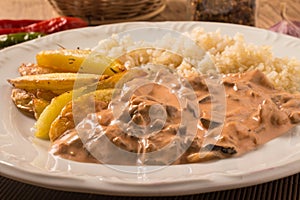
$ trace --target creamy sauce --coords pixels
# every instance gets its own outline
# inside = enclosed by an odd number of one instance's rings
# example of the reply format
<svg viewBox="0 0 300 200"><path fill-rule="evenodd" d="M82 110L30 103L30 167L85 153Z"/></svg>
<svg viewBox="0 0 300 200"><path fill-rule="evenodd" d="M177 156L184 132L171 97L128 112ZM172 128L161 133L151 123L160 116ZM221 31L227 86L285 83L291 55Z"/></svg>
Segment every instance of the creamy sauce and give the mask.
<svg viewBox="0 0 300 200"><path fill-rule="evenodd" d="M51 150L54 154L65 158L83 162L99 162L86 149L98 151L105 151L105 147L109 149L107 142L98 143L94 141L102 141L104 136L110 142L124 151L133 153L128 157L123 157L114 152L106 151L104 161L118 160L122 164L135 164L138 160L144 164L165 164L164 159L169 159L173 156L172 164L191 163L242 155L275 138L286 133L300 123L300 94L292 94L274 89L264 74L259 71L252 71L241 74L224 75L223 77L194 76L188 78L197 98L199 113L192 115L183 115L183 111L188 110L189 105L183 108L178 97L170 89L156 83L144 85L134 92L124 109L131 116L115 116L111 106L99 112L91 114L80 123L80 128L85 130L86 136L83 145L75 129L69 130L53 143ZM179 125L182 120L192 120L197 117L197 128L192 141L178 144L177 140L186 139L183 135L189 135L184 127ZM190 144L184 153L171 155L166 154L160 157L140 156L159 151L169 145L171 150L184 149L180 144ZM118 120L124 122L125 126L119 126ZM90 135L90 129L96 130ZM139 133L136 128L141 128Z"/></svg>

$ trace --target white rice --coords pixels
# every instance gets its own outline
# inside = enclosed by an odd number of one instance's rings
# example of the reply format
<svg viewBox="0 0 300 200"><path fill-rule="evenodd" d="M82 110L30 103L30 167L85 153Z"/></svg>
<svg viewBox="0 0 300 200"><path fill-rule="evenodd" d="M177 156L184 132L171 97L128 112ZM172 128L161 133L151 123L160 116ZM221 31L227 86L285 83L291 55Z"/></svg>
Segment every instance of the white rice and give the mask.
<svg viewBox="0 0 300 200"><path fill-rule="evenodd" d="M192 73L233 73L244 72L255 69L258 69L265 73L270 80L277 88L286 90L292 92L300 92L300 61L293 58L279 58L274 56L270 46L259 46L252 44L246 43L242 34L237 33L234 37L223 35L219 31L213 32L206 32L202 29L197 28L188 33L182 34L178 39L168 34L159 41L152 43L144 41L135 41L129 36L125 36L120 39L118 35L114 35L110 38L100 41L96 49L100 53L113 58L117 58L133 50L147 48L154 48L158 49L157 51L152 49L146 51L150 59L161 62L170 67L174 67L174 62L178 61L178 55L181 55L184 59L180 65L175 67L176 72L182 75L188 76ZM132 67L143 61L143 56L135 55L139 58L135 58L130 55L126 64L127 69ZM167 50L167 52L161 53L161 49Z"/></svg>
<svg viewBox="0 0 300 200"><path fill-rule="evenodd" d="M220 31L210 33L206 33L201 29L196 29L192 31L191 36L195 41L207 51L220 73L232 73L243 72L255 69L258 69L266 74L266 75L276 87L293 92L300 91L300 61L293 58L281 58L275 57L270 46L259 46L245 42L243 35L237 33L234 37L222 36Z"/></svg>

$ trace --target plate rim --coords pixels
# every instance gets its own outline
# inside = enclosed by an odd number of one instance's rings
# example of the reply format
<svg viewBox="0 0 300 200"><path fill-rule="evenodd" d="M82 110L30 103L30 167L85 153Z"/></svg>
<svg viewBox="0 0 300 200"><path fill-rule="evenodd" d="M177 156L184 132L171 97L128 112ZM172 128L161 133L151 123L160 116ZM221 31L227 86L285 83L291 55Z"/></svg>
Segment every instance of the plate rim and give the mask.
<svg viewBox="0 0 300 200"><path fill-rule="evenodd" d="M47 187L48 188L69 191L90 192L100 194L127 195L134 196L138 195L147 196L152 195L159 196L163 195L157 193L153 187L151 190L135 193L133 188L125 188L132 190L125 192L123 186L117 187L112 190L114 191L109 191L107 187L105 191L105 189L93 188L77 188L74 191L74 186L69 186L62 183L60 184L64 185L64 188L59 188L58 185L53 182L53 185L49 184L45 184L39 180L31 180L30 175L36 176L41 174L27 171L16 167L4 162L5 161L0 160L0 166L2 169L0 172L1 175L16 180L39 186ZM147 25L156 25L163 26L166 24L174 24L179 22L127 22L115 24L111 24L85 28L69 30L53 34L48 36L44 38L40 38L34 41L30 41L7 48L0 51L1 54L6 52L13 51L21 46L33 45L37 45L39 42L54 39L59 36L65 34L78 32L88 30L95 30L102 29L106 27L118 26L121 25L126 26L127 24L132 25L142 26ZM219 190L231 189L236 188L237 185L243 187L252 185L257 183L257 181L248 181L248 183L239 183L223 186L218 186L214 188L208 188L204 189L202 188L196 191L194 190L181 190L173 191L172 188L166 191L165 195L171 195L193 194L198 193L209 192ZM268 31L264 29L260 29L255 27L251 27L233 24L220 23L202 22L180 22L180 24L184 23L188 23L198 25L205 24L203 25L213 24L213 26L230 27L240 28L252 30L258 30L269 33L276 38L279 37L289 38L289 40L297 39L290 36L282 35ZM279 170L277 174L268 177L263 181L258 182L261 183L277 179L289 175L300 172L300 160L297 160L293 168L289 168L288 170L283 166L277 166L276 169ZM18 176L14 176L14 171L17 170ZM57 178L57 175L49 175L53 178ZM109 184L115 184L114 182Z"/></svg>

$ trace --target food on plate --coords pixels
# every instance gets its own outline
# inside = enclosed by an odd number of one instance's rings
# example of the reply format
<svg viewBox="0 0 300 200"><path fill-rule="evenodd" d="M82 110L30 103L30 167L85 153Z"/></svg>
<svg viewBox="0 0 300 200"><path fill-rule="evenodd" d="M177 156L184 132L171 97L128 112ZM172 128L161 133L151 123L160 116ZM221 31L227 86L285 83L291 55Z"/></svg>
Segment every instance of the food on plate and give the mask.
<svg viewBox="0 0 300 200"><path fill-rule="evenodd" d="M120 164L138 164L137 159L144 164L176 164L191 163L240 156L291 130L300 123L300 62L292 58L279 58L274 56L270 48L266 46L256 46L245 42L242 35L238 34L234 37L222 36L219 31L207 33L200 29L195 29L185 36L195 41L197 47L191 46L180 39L163 37L162 41L152 44L140 42L133 42L129 37L119 38L114 35L110 38L101 41L94 50L69 49L45 50L37 54L35 63L22 64L19 68L20 77L9 79L8 82L14 87L11 96L14 103L22 111L37 119L34 129L36 138L51 140L50 152L64 158L84 162ZM193 139L183 137L192 134L180 122L186 110L194 117L182 121L197 121ZM187 147L180 157L165 153L159 158L146 155L164 148L178 149ZM183 108L177 96L179 91L188 92L179 99L193 98L188 95L193 93L197 104L196 108L186 103ZM136 155L129 158L111 150L103 140L104 136L119 149ZM122 104L121 113L129 113L130 119L123 114L114 114L115 103L114 94L120 90L123 96L117 98ZM155 71L158 65L172 74L175 80L187 80L182 84L173 84L173 80L162 76L161 70ZM148 71L154 71L156 83L146 84ZM130 85L138 86L130 95L122 90ZM163 82L169 82L175 89L164 88ZM143 127L147 127L147 134L143 136L136 134L142 132ZM185 85L190 85L193 92L189 93ZM186 139L183 143L178 142L182 137ZM220 93L215 88L220 88L225 93ZM90 151L97 148L96 152Z"/></svg>
<svg viewBox="0 0 300 200"><path fill-rule="evenodd" d="M56 94L61 94L68 91L72 90L74 87L75 82L77 82L84 85L92 84L93 83L98 82L99 77L98 75L90 74L65 73L51 73L47 74L42 74L25 76L17 77L18 78L8 80L10 84L16 88L23 89L27 90L27 91L40 89L41 90L51 91L52 92Z"/></svg>
<svg viewBox="0 0 300 200"><path fill-rule="evenodd" d="M52 99L50 104L44 109L37 120L37 121L34 127L35 127L36 131L35 132L35 136L42 139L49 139L49 130L52 123L59 114L62 109L68 102L72 100L73 92L73 90L64 93Z"/></svg>
<svg viewBox="0 0 300 200"><path fill-rule="evenodd" d="M287 132L300 123L300 94L294 94L274 89L274 87L262 72L255 70L243 73L223 75L221 82L212 82L213 85L205 84L214 77L200 76L191 76L187 78L196 94L200 112L196 135L190 146L182 156L174 160L174 164L201 162L209 160L239 156ZM105 159L106 164L138 164L138 160L129 160L130 158L120 158L122 154L109 148L100 148L107 146L105 142L107 137L112 143L121 149L138 154L148 153L158 151L171 143L176 143L184 134L188 135L180 125L182 109L179 104L176 96L159 84L154 84L150 87L137 89L131 97L124 109L130 113L130 120L123 116L117 116L113 114L112 106L108 105L105 109L101 108L100 111L90 114L78 124L78 128L67 131L53 142L51 152L64 158L84 162L97 161L92 155L103 157L108 154L111 159ZM158 125L149 118L151 106L160 104L166 113L167 117L162 129L156 134L155 129ZM136 134L137 129L135 124L145 127L152 123L153 134L146 137L143 142ZM209 91L210 87L216 88L224 84L226 97L225 103L219 94L214 94ZM142 164L168 164L160 157L147 157ZM211 109L215 106L227 109L223 120L223 109ZM81 138L75 133L78 129L82 132ZM97 150L90 153L84 147ZM126 124L126 129L122 129L121 124ZM96 123L90 119L96 119Z"/></svg>
<svg viewBox="0 0 300 200"><path fill-rule="evenodd" d="M80 78L75 81L79 81L78 86L80 88L70 88L70 90L63 93L53 98L50 103L42 112L39 116L39 117L35 125L35 136L39 138L46 139L54 138L54 136L49 136L49 131L51 128L53 122L57 117L61 118L62 117L59 113L63 112L63 108L70 102L72 102L72 99L77 97L80 98L80 95L84 95L84 94L92 92L94 90L98 90L110 88L113 88L116 83L117 78L113 76L103 80L95 81L89 83L85 82L85 80L82 82ZM101 91L101 92L106 93L105 91ZM99 97L101 95L99 95L95 97ZM120 77L121 73L120 74L118 77ZM105 99L103 96L103 100ZM109 95L109 93L106 94Z"/></svg>
<svg viewBox="0 0 300 200"><path fill-rule="evenodd" d="M52 69L56 71L65 72L69 72L78 73L76 72L85 73L90 73L108 75L112 75L119 72L126 70L118 61L89 50L82 50L76 49L74 50L60 49L58 50L53 50L43 51L39 52L36 56L37 65L46 68Z"/></svg>
<svg viewBox="0 0 300 200"><path fill-rule="evenodd" d="M33 112L35 119L38 119L44 110L50 103L51 102L41 98L34 98L32 99L33 105Z"/></svg>
<svg viewBox="0 0 300 200"><path fill-rule="evenodd" d="M30 116L35 117L35 119L39 119L38 118L47 105L49 105L50 101L55 95L55 94L47 92L44 93L42 98L40 94L42 92L35 92L37 93L31 92L26 92L28 91L22 89L14 88L11 93L11 97L13 101L17 107L19 109L24 113Z"/></svg>
<svg viewBox="0 0 300 200"><path fill-rule="evenodd" d="M13 101L17 107L19 109L24 113L28 115L32 115L33 117L33 99L36 98L32 93L29 93L24 90L15 88L12 90L11 97Z"/></svg>
<svg viewBox="0 0 300 200"><path fill-rule="evenodd" d="M72 50L63 49L59 49L57 50L46 50L39 52L36 56L37 66L41 66L45 68L48 68L53 69L57 71L68 72L78 72L84 60L91 54L91 50L76 50L78 49Z"/></svg>
<svg viewBox="0 0 300 200"><path fill-rule="evenodd" d="M70 129L75 128L75 124L73 115L73 104L77 110L78 111L74 111L75 112L79 114L77 115L76 116L76 120L79 121L86 117L86 113L98 112L103 109L106 108L111 99L113 91L113 89L105 89L103 90L97 90L86 94L79 97L74 100L74 103L71 98L68 103L62 108L59 114L59 118L57 116L51 124L49 131L49 137L51 141L54 141L59 137L66 131ZM84 109L84 112L80 112L81 110L83 111ZM91 104L95 104L94 106Z"/></svg>
<svg viewBox="0 0 300 200"><path fill-rule="evenodd" d="M33 63L22 63L20 67L18 69L20 75L23 76L30 75L45 74L57 72L53 69L47 68L38 66L37 64Z"/></svg>
<svg viewBox="0 0 300 200"><path fill-rule="evenodd" d="M96 49L102 54L113 58L117 58L125 54L128 59L126 63L126 68L135 67L136 59L128 54L134 49L141 49L152 47L157 49L159 46L159 50L151 51L146 51L147 55L154 58L160 56L160 49L166 49L170 52L175 52L184 57L183 62L174 69L177 74L186 76L196 73L208 74L209 73L220 73L224 74L231 73L240 73L257 69L263 72L270 80L275 87L279 89L283 89L292 92L300 91L300 65L299 60L292 58L275 56L271 46L261 45L256 45L245 42L244 36L238 33L231 37L227 35L222 35L220 30L213 32L207 32L200 27L190 31L186 37L180 38L174 38L167 35L160 40L150 44L146 43L134 42L131 37L123 37L121 39L118 35L114 35L110 38L100 41ZM196 42L199 47L184 43L190 38ZM170 56L168 66L172 67L173 60L178 60ZM201 68L195 67L196 66L201 66ZM200 50L204 51L199 53Z"/></svg>

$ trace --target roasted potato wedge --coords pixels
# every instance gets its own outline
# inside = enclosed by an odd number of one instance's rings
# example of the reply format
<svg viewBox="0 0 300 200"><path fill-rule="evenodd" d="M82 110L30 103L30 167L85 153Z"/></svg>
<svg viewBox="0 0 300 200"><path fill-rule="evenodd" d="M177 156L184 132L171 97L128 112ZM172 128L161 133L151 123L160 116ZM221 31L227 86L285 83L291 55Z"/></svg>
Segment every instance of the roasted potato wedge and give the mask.
<svg viewBox="0 0 300 200"><path fill-rule="evenodd" d="M44 67L56 70L56 71L65 72L77 72L80 68L81 65L86 58L90 55L91 51L89 50L74 50L61 49L57 50L47 50L39 52L36 56L36 59L38 66Z"/></svg>
<svg viewBox="0 0 300 200"><path fill-rule="evenodd" d="M44 74L25 76L20 77L13 79L9 79L8 82L13 86L16 88L27 90L27 91L40 89L43 90L47 90L51 91L56 94L61 94L67 91L73 90L75 81L76 81L76 85L78 85L82 86L91 84L96 83L99 79L99 75L89 74L66 73L51 73L49 74Z"/></svg>
<svg viewBox="0 0 300 200"><path fill-rule="evenodd" d="M41 67L36 64L32 63L27 63L29 64L22 64L18 69L19 72L21 76L33 75L42 74L55 73L56 71L52 69L48 68Z"/></svg>
<svg viewBox="0 0 300 200"><path fill-rule="evenodd" d="M104 89L113 88L120 82L121 85L121 78L127 73L125 72L121 72L123 73L119 73L109 77L106 79L104 79L98 82L97 87L98 91L100 89Z"/></svg>
<svg viewBox="0 0 300 200"><path fill-rule="evenodd" d="M59 72L71 72L90 73L108 75L110 76L125 70L125 67L116 60L107 57L99 53L88 50L78 50L80 49L72 50L61 49L59 50L48 50L39 52L36 56L37 64L39 66L55 70Z"/></svg>
<svg viewBox="0 0 300 200"><path fill-rule="evenodd" d="M31 101L33 101L33 108L34 116L37 120L38 119L43 111L50 103L49 101L43 99L35 98Z"/></svg>
<svg viewBox="0 0 300 200"><path fill-rule="evenodd" d="M73 92L74 91L68 91L52 99L51 103L46 107L40 115L35 125L35 136L42 139L49 139L49 131L51 124L60 113L62 108L70 101L72 100Z"/></svg>
<svg viewBox="0 0 300 200"><path fill-rule="evenodd" d="M93 52L85 59L80 68L78 72L83 73L90 73L112 76L118 73L125 71L127 69L117 60L112 59L105 56L96 52Z"/></svg>
<svg viewBox="0 0 300 200"><path fill-rule="evenodd" d="M36 90L31 90L30 92L35 94L35 95L38 99L42 99L47 101L49 102L55 97L59 95L49 90L38 89Z"/></svg>
<svg viewBox="0 0 300 200"><path fill-rule="evenodd" d="M93 91L97 90L113 88L118 83L125 73L126 72L123 72L107 78L100 81L99 82L97 86L93 85L88 86L66 92L52 99L50 104L46 107L39 117L36 123L35 128L36 126L36 131L35 136L39 138L46 139L50 139L49 135L49 131L52 123L59 115L67 103L72 101L73 97L78 98L83 95L87 94ZM110 96L104 95L105 96L109 97Z"/></svg>
<svg viewBox="0 0 300 200"><path fill-rule="evenodd" d="M98 112L103 109L106 108L112 97L113 89L106 89L102 90L97 90L79 97L73 101L68 102L61 111L59 115L52 123L50 127L49 133L49 137L51 141L55 140L60 136L67 130L75 127L75 123L79 122L87 116L87 114L94 112ZM73 114L75 114L75 121Z"/></svg>

